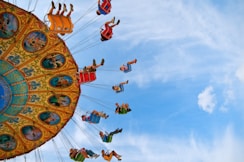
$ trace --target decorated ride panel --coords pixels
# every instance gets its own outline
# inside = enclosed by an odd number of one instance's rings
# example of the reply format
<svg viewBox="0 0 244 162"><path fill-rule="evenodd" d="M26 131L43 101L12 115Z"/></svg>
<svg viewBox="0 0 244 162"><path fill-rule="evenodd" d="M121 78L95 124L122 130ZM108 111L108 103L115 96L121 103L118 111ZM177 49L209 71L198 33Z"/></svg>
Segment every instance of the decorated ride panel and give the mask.
<svg viewBox="0 0 244 162"><path fill-rule="evenodd" d="M66 46L63 40L54 33L49 31L47 26L34 15L7 2L0 1L0 160L12 158L16 156L24 154L38 147L55 136L62 129L72 116L76 107L80 93L80 88L77 83L76 73L78 68L69 50Z"/></svg>

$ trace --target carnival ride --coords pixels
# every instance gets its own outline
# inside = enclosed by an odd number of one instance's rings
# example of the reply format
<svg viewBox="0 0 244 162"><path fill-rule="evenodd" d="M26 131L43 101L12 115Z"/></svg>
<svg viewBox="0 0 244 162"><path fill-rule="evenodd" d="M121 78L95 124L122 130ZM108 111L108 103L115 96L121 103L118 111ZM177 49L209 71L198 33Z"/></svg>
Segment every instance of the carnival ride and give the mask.
<svg viewBox="0 0 244 162"><path fill-rule="evenodd" d="M0 0L0 160L4 160L14 158L17 156L24 155L33 150L39 147L55 137L73 117L81 93L80 84L89 83L96 80L96 72L79 72L79 68L64 40L59 36L62 35L72 33L74 26L70 16L58 15L52 15L51 12L47 14L50 24L49 26L43 22L35 15L11 3ZM83 156L80 161L85 161Z"/></svg>

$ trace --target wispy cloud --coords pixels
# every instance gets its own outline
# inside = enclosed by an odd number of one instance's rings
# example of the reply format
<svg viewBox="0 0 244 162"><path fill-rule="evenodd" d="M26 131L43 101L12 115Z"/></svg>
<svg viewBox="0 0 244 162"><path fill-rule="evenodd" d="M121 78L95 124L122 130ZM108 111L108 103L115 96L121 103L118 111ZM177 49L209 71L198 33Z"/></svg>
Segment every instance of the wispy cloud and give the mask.
<svg viewBox="0 0 244 162"><path fill-rule="evenodd" d="M236 71L236 77L242 82L244 82L244 66L243 65L239 67Z"/></svg>
<svg viewBox="0 0 244 162"><path fill-rule="evenodd" d="M109 148L111 151L114 147L118 153L122 155L123 161L131 162L152 161L159 162L163 161L172 162L199 162L197 161L206 162L233 162L231 161L239 162L243 162L243 154L244 150L243 147L244 141L235 135L234 129L229 125L223 130L216 130L215 134L213 134L213 138L206 139L201 137L193 132L187 137L167 137L162 135L148 134L143 133L137 134L132 133L121 134L119 139L115 139L114 142L109 144ZM53 142L49 142L45 145L41 147L40 151L42 155L42 158L51 160L50 158L54 161L58 161L59 158L68 160L68 150L64 147L63 142L56 138L55 137L55 141L59 149L54 151L55 148ZM27 161L33 160L37 158L34 151L27 156ZM101 156L97 159L89 160L91 161L103 161ZM17 161L24 162L24 158L19 156ZM112 161L118 161L115 157ZM85 134L80 133L81 137ZM94 148L90 147L93 151L94 151ZM95 152L100 153L96 149ZM61 155L58 155L58 151L59 151ZM93 141L94 145L97 142Z"/></svg>
<svg viewBox="0 0 244 162"><path fill-rule="evenodd" d="M140 88L151 86L155 83L161 83L188 80L198 82L209 82L214 86L218 87L221 96L216 96L224 99L219 101L221 111L228 111L228 107L234 100L234 98L240 96L237 91L243 89L240 84L244 81L243 70L243 63L244 23L241 19L243 19L243 2L238 1L234 4L226 1L221 4L216 4L210 1L195 2L190 0L186 1L162 1L148 5L148 2L135 0L127 3L134 7L126 7L126 1L115 3L113 13L122 19L121 24L122 27L117 29L115 34L119 35L116 39L124 40L130 45L138 50L138 64L135 66L136 70L131 74L127 75L131 82L136 83ZM212 107L208 107L207 111L212 112ZM144 62L139 62L141 57ZM222 9L217 5L223 5ZM123 17L118 16L123 15Z"/></svg>
<svg viewBox="0 0 244 162"><path fill-rule="evenodd" d="M186 4L185 1L162 1L154 3L150 3L150 5L145 1L138 1L136 0L132 2L129 2L129 4L136 7L126 7L127 3L125 2L117 3L116 10L115 14L124 13L122 19L123 30L120 36L126 40L131 40L141 42L149 42L155 40L157 40L153 43L160 43L160 41L172 41L193 38L192 41L200 44L204 44L213 48L221 49L224 48L236 48L239 44L235 45L235 40L239 38L241 41L240 31L235 31L238 29L243 31L244 30L239 28L238 24L234 24L231 22L236 20L229 18L222 12L213 7L213 5L206 2L200 2L196 3L193 1L188 1ZM239 13L236 13L238 17ZM240 50L240 46L238 49Z"/></svg>
<svg viewBox="0 0 244 162"><path fill-rule="evenodd" d="M206 1L202 2L194 3L194 1L171 1L162 1L148 5L148 2L136 0L132 2L128 2L132 7L128 7L126 1L115 3L114 10L114 15L123 15L121 23L122 27L115 31L119 39L125 40L129 43L138 48L138 50L142 47L150 49L147 51L143 50L139 57L145 56L144 61L139 70L146 72L142 74L136 74L136 82L140 85L144 85L153 81L162 81L173 77L170 75L175 75L174 71L185 77L189 77L190 74L199 76L206 73L222 76L224 72L223 68L236 68L236 66L229 66L232 65L242 64L234 56L238 57L243 54L242 45L244 42L243 37L244 29L240 27L244 24L239 21L240 15L239 10L234 12L224 12L213 7L213 5ZM153 71L148 78L147 73ZM168 73L166 75L164 70L167 69ZM211 69L214 65L215 70ZM149 53L150 50L155 53ZM230 8L228 10L234 10Z"/></svg>
<svg viewBox="0 0 244 162"><path fill-rule="evenodd" d="M146 135L134 135L130 134L125 136L121 140L125 146L123 150L118 150L124 153L123 160L131 162L149 161L162 162L160 161L175 162L194 162L198 161L207 162L229 162L233 161L238 162L242 162L243 158L242 152L244 151L243 147L244 141L237 138L234 134L232 129L229 125L224 132L219 133L213 139L209 140L204 140L198 137L194 136L194 133L186 138L176 138L174 137L166 138L162 136Z"/></svg>

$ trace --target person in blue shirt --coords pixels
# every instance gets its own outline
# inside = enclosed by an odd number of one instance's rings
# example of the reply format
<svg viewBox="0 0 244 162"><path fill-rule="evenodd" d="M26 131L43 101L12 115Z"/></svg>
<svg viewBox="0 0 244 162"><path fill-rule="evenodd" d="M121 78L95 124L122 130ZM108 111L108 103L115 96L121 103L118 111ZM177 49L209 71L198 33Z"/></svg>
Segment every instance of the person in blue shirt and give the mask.
<svg viewBox="0 0 244 162"><path fill-rule="evenodd" d="M105 113L96 111L97 110L93 110L90 114L91 115L83 115L81 116L82 120L83 121L95 124L98 124L100 120L101 117L106 119L110 116Z"/></svg>
<svg viewBox="0 0 244 162"><path fill-rule="evenodd" d="M138 59L135 59L131 61L128 61L126 65L124 64L120 66L120 71L123 71L125 73L132 71L132 67L131 66L132 64L136 64L137 60Z"/></svg>
<svg viewBox="0 0 244 162"><path fill-rule="evenodd" d="M99 134L103 142L107 142L107 143L112 141L112 138L114 134L117 134L122 132L122 129L117 128L115 131L109 133L105 132L105 133L101 131L100 130Z"/></svg>
<svg viewBox="0 0 244 162"><path fill-rule="evenodd" d="M119 83L119 85L116 85L112 86L112 88L116 93L120 93L120 92L124 91L124 86L122 85L127 84L128 84L129 80L127 80L127 81Z"/></svg>
<svg viewBox="0 0 244 162"><path fill-rule="evenodd" d="M105 15L106 15L110 13L112 7L111 4L111 0L102 0L102 3L100 3L100 0L98 0L98 10L96 11L97 15L102 15L100 14Z"/></svg>

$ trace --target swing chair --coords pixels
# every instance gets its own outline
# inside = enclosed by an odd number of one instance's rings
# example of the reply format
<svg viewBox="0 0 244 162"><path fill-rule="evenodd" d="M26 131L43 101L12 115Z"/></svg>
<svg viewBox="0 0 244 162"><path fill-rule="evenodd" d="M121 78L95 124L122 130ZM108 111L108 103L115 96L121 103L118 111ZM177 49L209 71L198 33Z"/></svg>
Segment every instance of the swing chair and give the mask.
<svg viewBox="0 0 244 162"><path fill-rule="evenodd" d="M106 41L112 38L113 32L112 28L110 27L109 27L105 28L106 29L101 28L101 33L100 31L101 35L101 41Z"/></svg>
<svg viewBox="0 0 244 162"><path fill-rule="evenodd" d="M99 154L95 153L93 150L85 148L85 147L80 148L77 145L76 149L73 145L70 145L69 148L70 148L69 151L70 149L69 156L71 160L72 158L72 160L81 162L85 161L85 159L95 158L95 159L99 157ZM95 141L93 140L89 140L89 139L92 135L91 134L87 134L85 133L86 131L77 123L80 123L73 118L70 120L73 121L75 125L79 128L82 133L84 133L88 139L88 141L90 141L92 143ZM65 137L64 141L68 141L70 143L73 138L70 137L70 138ZM62 135L64 135L64 132L62 132ZM79 149L77 149L77 147L79 148ZM69 135L68 133L67 135Z"/></svg>
<svg viewBox="0 0 244 162"><path fill-rule="evenodd" d="M100 121L101 117L95 114L91 113L89 117L90 117L90 121L89 122L94 124L98 124Z"/></svg>
<svg viewBox="0 0 244 162"><path fill-rule="evenodd" d="M83 71L79 72L79 74L78 83L81 84L88 83L93 81L96 80L96 72L86 72Z"/></svg>
<svg viewBox="0 0 244 162"><path fill-rule="evenodd" d="M85 160L84 154L83 156L82 153L81 153L77 151L75 153L74 151L74 156L72 156L71 152L70 154L70 158L75 161L82 162ZM72 151L76 149L71 149Z"/></svg>
<svg viewBox="0 0 244 162"><path fill-rule="evenodd" d="M51 24L49 28L49 30L57 34L58 34L58 33L63 35L68 33L72 33L73 32L73 28L74 26L71 20L71 18L63 15L58 15L48 14L48 18Z"/></svg>
<svg viewBox="0 0 244 162"><path fill-rule="evenodd" d="M106 143L111 143L112 141L113 135L108 135Z"/></svg>
<svg viewBox="0 0 244 162"><path fill-rule="evenodd" d="M110 0L103 0L102 4L101 5L97 5L99 6L98 9L97 13L98 15L103 14L105 15L110 13L112 6Z"/></svg>
<svg viewBox="0 0 244 162"><path fill-rule="evenodd" d="M82 120L90 123L97 124L100 122L101 117L106 119L110 116L105 113L96 111L97 110L93 110L89 115L87 115L88 113L87 111L87 114L85 115L83 115L81 116Z"/></svg>

